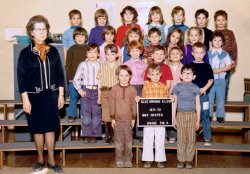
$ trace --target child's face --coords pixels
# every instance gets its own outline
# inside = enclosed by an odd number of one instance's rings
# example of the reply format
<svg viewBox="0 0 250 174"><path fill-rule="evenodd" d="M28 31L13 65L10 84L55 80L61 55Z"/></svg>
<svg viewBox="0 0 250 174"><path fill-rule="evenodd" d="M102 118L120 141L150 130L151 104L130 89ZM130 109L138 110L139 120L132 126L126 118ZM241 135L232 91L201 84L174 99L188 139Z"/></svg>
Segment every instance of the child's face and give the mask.
<svg viewBox="0 0 250 174"><path fill-rule="evenodd" d="M187 69L183 69L185 70L181 73L180 78L183 80L181 81L188 82L192 82L195 78L196 77L193 73L192 70Z"/></svg>
<svg viewBox="0 0 250 174"><path fill-rule="evenodd" d="M159 45L161 39L161 35L160 37L156 32L154 33L152 33L148 38L148 39L152 45Z"/></svg>
<svg viewBox="0 0 250 174"><path fill-rule="evenodd" d="M224 16L218 16L215 21L215 25L218 30L220 30L221 28L221 30L226 28L227 22L227 21Z"/></svg>
<svg viewBox="0 0 250 174"><path fill-rule="evenodd" d="M159 12L153 12L151 15L151 19L153 23L159 23L161 16Z"/></svg>
<svg viewBox="0 0 250 174"><path fill-rule="evenodd" d="M97 18L97 22L98 26L105 26L107 22L107 18L104 16L99 17Z"/></svg>
<svg viewBox="0 0 250 174"><path fill-rule="evenodd" d="M140 37L138 34L134 33L130 33L128 36L128 39L129 43L135 40L138 41L139 41Z"/></svg>
<svg viewBox="0 0 250 174"><path fill-rule="evenodd" d="M75 38L75 42L80 45L83 45L85 43L86 39L86 37L82 34L78 34L80 35L76 35Z"/></svg>
<svg viewBox="0 0 250 174"><path fill-rule="evenodd" d="M177 45L178 41L179 43L180 37L180 33L176 32L172 33L172 35L170 37L170 43L173 45Z"/></svg>
<svg viewBox="0 0 250 174"><path fill-rule="evenodd" d="M201 13L201 14L198 15L196 19L196 20L198 27L206 27L208 20L205 15Z"/></svg>
<svg viewBox="0 0 250 174"><path fill-rule="evenodd" d="M114 34L110 33L106 33L105 36L105 42L108 43L113 43L114 39Z"/></svg>
<svg viewBox="0 0 250 174"><path fill-rule="evenodd" d="M212 39L212 46L213 48L218 49L222 48L223 42L221 38L222 37L216 37Z"/></svg>
<svg viewBox="0 0 250 174"><path fill-rule="evenodd" d="M118 54L113 52L110 51L112 50L108 50L105 52L106 60L110 63L114 63L112 62L116 61L116 59L118 56Z"/></svg>
<svg viewBox="0 0 250 174"><path fill-rule="evenodd" d="M134 16L132 12L131 14L131 11L126 10L126 11L123 16L124 20L126 24L131 24L133 20Z"/></svg>
<svg viewBox="0 0 250 174"><path fill-rule="evenodd" d="M74 26L80 26L81 22L81 17L77 14L76 14L69 20L71 21L71 25Z"/></svg>
<svg viewBox="0 0 250 174"><path fill-rule="evenodd" d="M87 57L89 61L94 62L98 59L99 54L97 48L87 51Z"/></svg>
<svg viewBox="0 0 250 174"><path fill-rule="evenodd" d="M162 73L156 70L149 70L147 74L148 78L150 78L150 80L154 83L158 83L160 80Z"/></svg>
<svg viewBox="0 0 250 174"><path fill-rule="evenodd" d="M189 36L188 35L189 39L189 40L192 45L196 43L200 40L200 35L198 31L194 29L192 31L191 29Z"/></svg>
<svg viewBox="0 0 250 174"><path fill-rule="evenodd" d="M155 51L152 55L152 57L154 61L154 63L158 64L162 63L165 59L165 54L163 50L157 50L159 51Z"/></svg>
<svg viewBox="0 0 250 174"><path fill-rule="evenodd" d="M184 20L184 16L182 11L181 10L177 13L175 13L173 19L175 24L182 24Z"/></svg>
<svg viewBox="0 0 250 174"><path fill-rule="evenodd" d="M192 56L193 55L196 62L203 62L203 59L206 53L204 49L205 48L202 48L194 47L192 52Z"/></svg>
<svg viewBox="0 0 250 174"><path fill-rule="evenodd" d="M181 61L182 57L182 56L179 50L173 50L171 51L169 57L170 55L169 60L172 62L177 63Z"/></svg>
<svg viewBox="0 0 250 174"><path fill-rule="evenodd" d="M142 53L140 49L136 48L132 48L130 51L130 53L129 53L132 59L139 59L141 54Z"/></svg>
<svg viewBox="0 0 250 174"><path fill-rule="evenodd" d="M129 84L129 83L131 76L126 70L121 69L118 76L119 84L122 86L128 86Z"/></svg>

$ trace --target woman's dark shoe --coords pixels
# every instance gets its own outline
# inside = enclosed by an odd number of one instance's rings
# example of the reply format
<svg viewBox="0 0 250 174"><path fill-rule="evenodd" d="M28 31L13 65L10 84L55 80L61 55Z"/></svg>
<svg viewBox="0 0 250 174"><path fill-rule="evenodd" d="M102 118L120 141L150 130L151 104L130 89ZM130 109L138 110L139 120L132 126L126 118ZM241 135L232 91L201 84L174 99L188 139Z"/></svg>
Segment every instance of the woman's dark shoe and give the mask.
<svg viewBox="0 0 250 174"><path fill-rule="evenodd" d="M45 164L46 163L36 162L37 163L33 164L32 169L33 167L33 171L37 172L42 170L44 168Z"/></svg>
<svg viewBox="0 0 250 174"><path fill-rule="evenodd" d="M63 173L63 170L61 166L62 165L56 164L53 166L48 163L47 164L48 169L52 169L54 172L59 173Z"/></svg>

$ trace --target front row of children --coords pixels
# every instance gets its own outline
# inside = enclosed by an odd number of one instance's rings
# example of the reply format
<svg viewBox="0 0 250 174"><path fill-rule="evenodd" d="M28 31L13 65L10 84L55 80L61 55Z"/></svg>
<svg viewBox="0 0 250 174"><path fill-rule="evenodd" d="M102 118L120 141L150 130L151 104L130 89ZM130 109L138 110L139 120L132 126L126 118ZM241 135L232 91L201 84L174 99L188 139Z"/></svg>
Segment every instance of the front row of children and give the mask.
<svg viewBox="0 0 250 174"><path fill-rule="evenodd" d="M205 45L199 42L194 44L192 48L192 53L194 60L191 64L185 65L180 64L183 56L182 50L178 47L174 47L169 50L169 66L163 63L165 59L165 48L161 46L156 46L153 51L152 57L154 62L148 66L139 58L144 49L138 41L132 41L128 46L128 53L132 58L124 65L120 65L119 56L119 51L116 45L112 44L106 45L104 49L105 53L106 61L101 64L98 59L99 55L99 47L95 44L89 44L86 48L86 60L79 64L73 80L73 85L81 97L82 133L84 137L84 142L96 142L97 137L101 137L101 121L105 122L106 142L110 143L114 140L116 157L116 167L133 167L132 162L132 143L133 139L132 130L135 124L136 114L136 101L138 102L140 97L147 98L166 98L170 96L168 92L170 87L171 97L173 101L174 114L173 118L174 126L177 130L177 168L192 168L192 163L194 156L194 149L196 137L195 131L199 129L200 119L201 118L203 127L205 146L210 146L211 136L210 119L212 112L214 96L216 95L217 117L224 117L224 99L223 92L225 95L225 74L231 67L232 62L229 54L221 49L224 41L224 36L219 32L214 32L211 39L212 45L212 49L208 51L209 61L211 66L203 61L206 54L206 50ZM145 127L143 137L143 149L142 158L145 168L150 168L153 161L157 163L157 168L163 168L166 160L165 149L165 127ZM146 80L143 86L142 79ZM155 156L153 149L155 146ZM113 129L114 131L114 139L113 138Z"/></svg>

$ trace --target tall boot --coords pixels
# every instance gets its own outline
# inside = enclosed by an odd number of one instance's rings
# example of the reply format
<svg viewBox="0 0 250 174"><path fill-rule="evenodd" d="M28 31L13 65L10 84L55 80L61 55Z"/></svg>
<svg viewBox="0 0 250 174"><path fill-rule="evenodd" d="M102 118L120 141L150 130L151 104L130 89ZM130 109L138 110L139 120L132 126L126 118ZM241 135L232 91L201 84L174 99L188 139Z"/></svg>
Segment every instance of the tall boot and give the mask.
<svg viewBox="0 0 250 174"><path fill-rule="evenodd" d="M110 137L108 123L110 122L104 122L105 131L106 137L105 143L108 144L110 144Z"/></svg>
<svg viewBox="0 0 250 174"><path fill-rule="evenodd" d="M109 138L110 144L114 142L114 133L113 129L111 125L111 122L107 122L107 125L109 133Z"/></svg>

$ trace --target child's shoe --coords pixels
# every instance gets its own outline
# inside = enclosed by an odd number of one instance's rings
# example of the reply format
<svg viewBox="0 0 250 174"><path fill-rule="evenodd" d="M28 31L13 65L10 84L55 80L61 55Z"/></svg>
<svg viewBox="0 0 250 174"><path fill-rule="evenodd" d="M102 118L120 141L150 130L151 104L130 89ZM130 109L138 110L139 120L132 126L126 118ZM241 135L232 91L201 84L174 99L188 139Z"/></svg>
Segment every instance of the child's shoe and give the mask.
<svg viewBox="0 0 250 174"><path fill-rule="evenodd" d="M184 168L185 165L184 162L179 162L178 160L177 167L178 168L180 169Z"/></svg>
<svg viewBox="0 0 250 174"><path fill-rule="evenodd" d="M151 168L152 161L151 163L151 161L147 161L145 162L144 163L144 168Z"/></svg>
<svg viewBox="0 0 250 174"><path fill-rule="evenodd" d="M90 139L90 143L96 143L97 142L97 138L95 137L91 137Z"/></svg>
<svg viewBox="0 0 250 174"><path fill-rule="evenodd" d="M128 168L132 168L133 166L133 165L131 161L125 161L124 164L125 167Z"/></svg>
<svg viewBox="0 0 250 174"><path fill-rule="evenodd" d="M90 137L85 137L83 140L84 143L89 143L90 141Z"/></svg>
<svg viewBox="0 0 250 174"><path fill-rule="evenodd" d="M174 138L170 138L168 142L171 144L175 143L176 139Z"/></svg>
<svg viewBox="0 0 250 174"><path fill-rule="evenodd" d="M192 162L185 162L185 168L188 169L192 169L193 167L192 166Z"/></svg>
<svg viewBox="0 0 250 174"><path fill-rule="evenodd" d="M217 121L220 123L224 123L224 118L222 117L217 117Z"/></svg>
<svg viewBox="0 0 250 174"><path fill-rule="evenodd" d="M116 168L124 168L124 162L122 161L117 161L116 164Z"/></svg>
<svg viewBox="0 0 250 174"><path fill-rule="evenodd" d="M211 142L207 140L204 141L204 146L208 147L211 146Z"/></svg>
<svg viewBox="0 0 250 174"><path fill-rule="evenodd" d="M160 168L164 168L165 167L163 162L157 162L157 167Z"/></svg>

